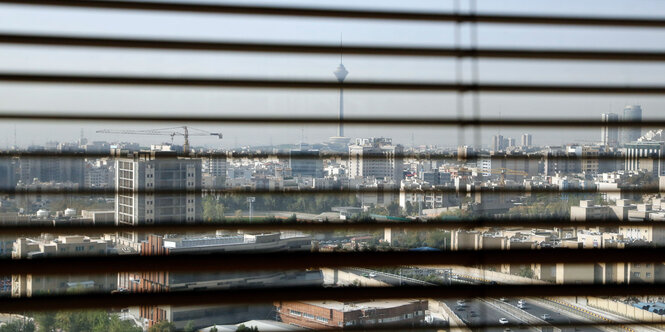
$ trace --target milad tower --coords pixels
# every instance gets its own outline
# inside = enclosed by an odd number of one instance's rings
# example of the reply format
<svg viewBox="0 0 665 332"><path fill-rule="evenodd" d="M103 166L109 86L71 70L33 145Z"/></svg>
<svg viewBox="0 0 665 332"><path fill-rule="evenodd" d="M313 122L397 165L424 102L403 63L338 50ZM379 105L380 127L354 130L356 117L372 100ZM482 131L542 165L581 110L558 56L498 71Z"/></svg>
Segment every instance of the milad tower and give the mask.
<svg viewBox="0 0 665 332"><path fill-rule="evenodd" d="M343 64L342 60L344 60L340 54L340 63L336 70L333 73L340 84L339 97L339 116L338 135L333 137L329 139L331 143L342 144L348 144L349 139L344 136L344 126L343 122L344 116L344 109L343 88L341 85L349 73Z"/></svg>

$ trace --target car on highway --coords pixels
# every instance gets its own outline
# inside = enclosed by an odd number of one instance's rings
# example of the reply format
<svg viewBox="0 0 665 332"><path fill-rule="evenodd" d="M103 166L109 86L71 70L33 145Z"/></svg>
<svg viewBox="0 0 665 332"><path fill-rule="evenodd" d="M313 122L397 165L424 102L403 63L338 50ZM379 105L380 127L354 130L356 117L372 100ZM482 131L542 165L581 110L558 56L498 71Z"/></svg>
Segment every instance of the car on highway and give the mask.
<svg viewBox="0 0 665 332"><path fill-rule="evenodd" d="M457 301L457 305L463 307L467 305L465 300L463 299Z"/></svg>
<svg viewBox="0 0 665 332"><path fill-rule="evenodd" d="M368 277L369 276L371 278L375 278L377 275L374 273L369 273Z"/></svg>
<svg viewBox="0 0 665 332"><path fill-rule="evenodd" d="M369 277L369 274L368 273L362 273L361 277L362 276L363 277L367 277L365 278Z"/></svg>
<svg viewBox="0 0 665 332"><path fill-rule="evenodd" d="M507 302L507 299L505 297L501 297L500 300L500 301L505 302Z"/></svg>
<svg viewBox="0 0 665 332"><path fill-rule="evenodd" d="M525 310L526 308L526 303L524 302L519 302L517 305L518 308Z"/></svg>
<svg viewBox="0 0 665 332"><path fill-rule="evenodd" d="M552 319L550 314L546 314L548 313L544 314L541 317L543 320L548 321Z"/></svg>
<svg viewBox="0 0 665 332"><path fill-rule="evenodd" d="M470 310L469 313L470 317L477 317L479 316L477 312L472 310Z"/></svg>
<svg viewBox="0 0 665 332"><path fill-rule="evenodd" d="M509 323L508 319L502 317L502 318L499 319L499 323L503 325L507 324Z"/></svg>

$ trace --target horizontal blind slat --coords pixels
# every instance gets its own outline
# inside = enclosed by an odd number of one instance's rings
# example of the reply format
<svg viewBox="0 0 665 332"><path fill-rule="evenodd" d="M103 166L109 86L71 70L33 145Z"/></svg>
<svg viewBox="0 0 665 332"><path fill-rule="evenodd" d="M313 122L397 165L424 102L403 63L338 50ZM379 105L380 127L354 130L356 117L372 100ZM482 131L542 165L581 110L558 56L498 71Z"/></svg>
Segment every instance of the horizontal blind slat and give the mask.
<svg viewBox="0 0 665 332"><path fill-rule="evenodd" d="M474 23L562 25L583 26L605 26L628 27L659 28L665 27L665 20L656 18L605 17L525 15L478 14L474 13L434 13L403 11L390 11L310 8L300 7L251 6L220 4L186 3L149 1L151 2L106 0L102 1L90 0L0 0L0 3L20 5L56 6L60 7L134 10L149 11L184 12L211 14L234 14L280 16L298 16L307 17L387 20Z"/></svg>

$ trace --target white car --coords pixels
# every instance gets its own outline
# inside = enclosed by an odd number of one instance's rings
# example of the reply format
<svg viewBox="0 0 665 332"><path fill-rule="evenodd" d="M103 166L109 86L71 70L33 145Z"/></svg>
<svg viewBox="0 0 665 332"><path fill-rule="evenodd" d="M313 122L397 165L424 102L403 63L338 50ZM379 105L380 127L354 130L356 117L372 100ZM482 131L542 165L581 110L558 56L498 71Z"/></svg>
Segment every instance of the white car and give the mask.
<svg viewBox="0 0 665 332"><path fill-rule="evenodd" d="M462 307L466 306L466 302L463 298L462 300L458 300L457 303L457 305Z"/></svg>
<svg viewBox="0 0 665 332"><path fill-rule="evenodd" d="M550 314L546 314L548 313L544 314L541 317L543 320L548 321L552 319Z"/></svg>
<svg viewBox="0 0 665 332"><path fill-rule="evenodd" d="M500 324L504 325L509 323L508 319L504 318L500 318L499 321Z"/></svg>
<svg viewBox="0 0 665 332"><path fill-rule="evenodd" d="M369 276L371 278L375 278L377 275L374 273L370 273Z"/></svg>
<svg viewBox="0 0 665 332"><path fill-rule="evenodd" d="M520 303L518 303L517 306L519 309L525 309L526 307L526 303L524 302Z"/></svg>

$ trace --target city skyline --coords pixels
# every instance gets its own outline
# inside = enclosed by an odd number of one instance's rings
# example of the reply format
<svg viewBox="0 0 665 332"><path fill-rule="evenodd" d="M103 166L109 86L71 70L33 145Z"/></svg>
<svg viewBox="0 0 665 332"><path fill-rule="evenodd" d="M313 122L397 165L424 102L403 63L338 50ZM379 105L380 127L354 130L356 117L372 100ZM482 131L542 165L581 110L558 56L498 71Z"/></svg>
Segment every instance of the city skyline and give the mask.
<svg viewBox="0 0 665 332"><path fill-rule="evenodd" d="M344 45L377 45L454 46L454 24L407 23L386 21L323 20L314 24L305 19L294 19L220 16L214 20L204 15L188 14L174 26L174 16L167 14L104 12L92 10L69 10L0 5L0 30L11 32L30 32L76 34L80 31L107 36L188 38L194 35L203 40L235 40L234 31L242 29L245 40L338 44L340 33L344 33ZM154 88L57 86L40 84L0 84L1 107L7 111L82 112L110 112L116 114L215 114L319 116L338 117L338 91L289 91L221 89ZM335 81L330 72L339 62L338 55L279 55L269 54L127 51L108 49L51 47L46 58L41 47L0 45L4 60L0 71L60 72L64 68L76 73L115 73L176 76L297 78ZM480 59L480 80L490 82L513 81L517 82L647 84L660 84L665 76L665 68L654 63L592 63L581 61L540 61L488 60ZM612 29L611 35L601 28L568 28L563 30L537 26L525 30L507 26L479 25L479 47L515 47L622 49L646 48L659 50L665 35L661 30L641 30L637 35L628 29ZM560 95L488 94L480 94L480 116L529 117L547 114L594 119L601 113L620 113L626 104L641 104L645 110L644 119L656 119L665 107L663 99L651 96ZM457 117L456 95L452 93L399 93L363 92L346 90L345 115L350 118L354 116L401 116L405 114L422 116ZM376 57L347 55L344 60L346 68L354 73L348 80L455 81L455 59ZM627 6L621 1L595 1L599 6L582 5L573 1L562 1L556 9L537 2L508 1L499 5L490 1L480 1L477 9L483 12L553 12L580 15L592 7L594 15L622 15L649 16L665 10L663 2L642 0L639 5ZM18 138L19 144L42 143L50 139L69 140L76 138L81 127L91 132L108 127L119 128L125 124L12 122L4 121L0 126L0 145L12 144L14 123L22 134ZM224 131L226 137L220 145L230 147L236 139L242 144L267 145L271 140L278 144L296 140L300 135L300 125L283 129L267 126L249 136L244 126L208 126L204 129ZM407 142L415 131L415 140L421 143L456 140L459 135L453 128L398 128L389 135L398 141ZM321 141L336 134L336 127L318 127L305 129L310 141ZM351 137L386 136L381 130L346 126ZM412 10L438 8L444 12L453 9L453 3L424 2L407 6ZM561 136L553 131L544 133L535 140L539 144L561 144ZM471 79L470 59L464 59L462 69L463 80ZM319 2L317 6L359 6L351 1L339 2ZM471 97L466 95L463 109L466 116L473 116ZM470 43L468 25L462 25L462 46ZM581 139L596 139L598 133L570 132ZM467 129L464 141L449 145L461 145L473 141L475 134ZM385 8L404 8L404 3L394 1L382 3ZM482 141L495 134L491 128L483 128ZM33 22L31 29L24 28L27 21ZM125 24L112 24L121 19Z"/></svg>

